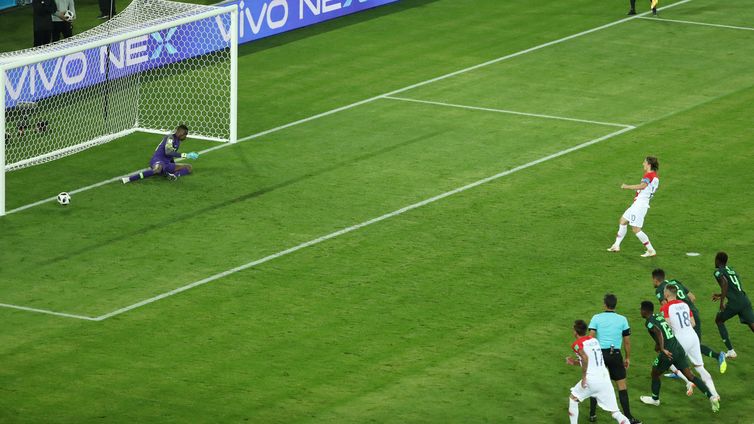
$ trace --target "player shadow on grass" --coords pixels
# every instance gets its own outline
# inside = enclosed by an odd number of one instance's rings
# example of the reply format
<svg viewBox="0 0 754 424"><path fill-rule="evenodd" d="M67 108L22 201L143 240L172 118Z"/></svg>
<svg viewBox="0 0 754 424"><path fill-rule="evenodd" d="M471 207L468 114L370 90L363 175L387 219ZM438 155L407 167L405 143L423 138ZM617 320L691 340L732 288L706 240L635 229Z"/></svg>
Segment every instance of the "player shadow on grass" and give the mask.
<svg viewBox="0 0 754 424"><path fill-rule="evenodd" d="M142 236L151 231L164 229L166 225L174 224L242 202L252 199L311 178L317 177L332 171L397 150L401 148L433 138L441 133L434 132L413 138L397 144L388 146L381 149L358 156L352 159L335 163L327 167L292 178L219 203L196 210L190 210L144 227L94 244L38 263L39 266L51 265L98 249L136 236Z"/></svg>

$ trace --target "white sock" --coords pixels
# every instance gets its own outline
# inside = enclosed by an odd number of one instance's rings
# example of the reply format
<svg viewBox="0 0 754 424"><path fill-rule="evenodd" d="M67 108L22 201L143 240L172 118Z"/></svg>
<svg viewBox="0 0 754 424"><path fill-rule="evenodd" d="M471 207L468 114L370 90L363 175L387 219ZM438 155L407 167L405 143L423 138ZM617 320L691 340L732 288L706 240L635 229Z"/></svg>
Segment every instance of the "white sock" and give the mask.
<svg viewBox="0 0 754 424"><path fill-rule="evenodd" d="M614 243L613 246L619 247L621 243L627 232L627 225L619 225L619 229Z"/></svg>
<svg viewBox="0 0 754 424"><path fill-rule="evenodd" d="M612 417L620 424L628 423L629 422L628 418L619 411L616 411L611 413Z"/></svg>
<svg viewBox="0 0 754 424"><path fill-rule="evenodd" d="M671 365L670 368L670 370L674 373L680 378L687 384L691 383L690 382L684 374L680 371L673 365Z"/></svg>
<svg viewBox="0 0 754 424"><path fill-rule="evenodd" d="M649 242L649 238L643 231L639 231L641 232L636 233L637 238L644 244L647 249L647 250L651 250L654 251L654 249L650 241Z"/></svg>
<svg viewBox="0 0 754 424"><path fill-rule="evenodd" d="M714 383L710 374L704 367L703 364L699 366L695 366L695 368L700 375L700 377L702 380L708 387L713 396L718 396Z"/></svg>
<svg viewBox="0 0 754 424"><path fill-rule="evenodd" d="M570 421L571 424L577 424L578 422L579 408L578 410L579 403L569 397L569 407L568 409Z"/></svg>

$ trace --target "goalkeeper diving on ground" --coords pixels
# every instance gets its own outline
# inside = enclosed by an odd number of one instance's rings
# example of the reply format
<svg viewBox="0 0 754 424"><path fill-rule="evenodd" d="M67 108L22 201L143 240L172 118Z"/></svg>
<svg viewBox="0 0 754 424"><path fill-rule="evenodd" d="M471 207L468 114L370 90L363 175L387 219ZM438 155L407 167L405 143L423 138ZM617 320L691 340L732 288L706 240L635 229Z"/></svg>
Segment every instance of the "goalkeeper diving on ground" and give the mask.
<svg viewBox="0 0 754 424"><path fill-rule="evenodd" d="M176 164L174 159L179 158L197 159L200 155L196 152L184 153L178 152L181 142L185 140L189 131L186 125L182 124L178 126L173 134L166 135L156 149L150 161L150 169L121 179L124 184L130 182L150 177L154 175L163 175L168 179L172 181L176 180L181 176L192 173L192 166L189 164Z"/></svg>

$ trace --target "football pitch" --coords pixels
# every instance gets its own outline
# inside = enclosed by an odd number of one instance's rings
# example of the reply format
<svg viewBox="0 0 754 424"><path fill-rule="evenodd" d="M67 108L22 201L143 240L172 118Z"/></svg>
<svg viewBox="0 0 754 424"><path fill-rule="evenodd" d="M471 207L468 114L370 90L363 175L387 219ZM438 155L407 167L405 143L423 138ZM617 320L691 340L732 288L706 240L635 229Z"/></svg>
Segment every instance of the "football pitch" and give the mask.
<svg viewBox="0 0 754 424"><path fill-rule="evenodd" d="M650 272L659 266L697 295L706 344L724 349L714 323L714 254L725 249L746 290L754 294L754 172L754 0L686 0L662 3L659 16L626 17L627 1L601 1L403 0L394 4L239 47L239 144L228 145L189 139L182 149L202 151L191 175L172 183L159 177L124 185L117 178L146 166L160 136L135 134L63 159L7 174L8 215L0 220L0 422L500 423L567 423L568 390L581 378L579 369L564 364L573 338L571 324L601 311L603 294L614 293L633 330L628 381L632 413L646 423L754 423L754 335L734 317L727 325L738 356L721 376L714 360L705 363L723 400L716 415L701 392L688 399L677 380L663 380L661 407L641 405L638 396L649 394L654 347L639 315L639 302L655 299ZM642 259L643 246L629 233L619 254L608 254L619 218L633 197L619 185L639 183L645 156L659 156L661 184L643 227L659 255ZM69 208L45 200L61 191L74 193ZM582 404L580 422L587 422L588 406ZM599 423L615 422L600 409Z"/></svg>

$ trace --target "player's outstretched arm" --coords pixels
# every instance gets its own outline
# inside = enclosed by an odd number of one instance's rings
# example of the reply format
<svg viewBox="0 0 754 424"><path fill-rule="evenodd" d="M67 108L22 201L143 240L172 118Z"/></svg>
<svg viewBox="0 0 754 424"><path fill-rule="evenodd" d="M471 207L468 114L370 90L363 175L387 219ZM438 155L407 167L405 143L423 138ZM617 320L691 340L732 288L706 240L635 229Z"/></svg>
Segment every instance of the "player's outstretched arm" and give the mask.
<svg viewBox="0 0 754 424"><path fill-rule="evenodd" d="M621 185L621 189L636 190L642 190L648 186L647 182L642 182L642 183L634 185L630 185L624 184Z"/></svg>

